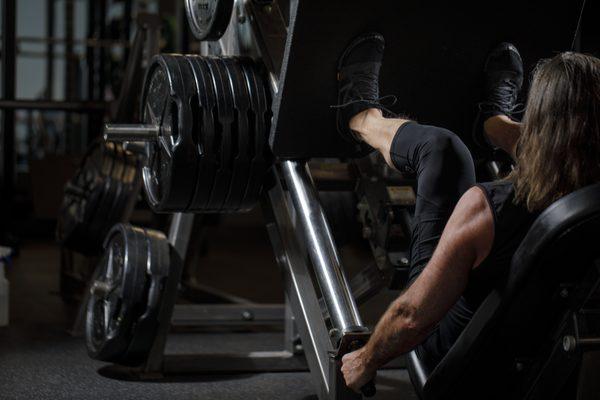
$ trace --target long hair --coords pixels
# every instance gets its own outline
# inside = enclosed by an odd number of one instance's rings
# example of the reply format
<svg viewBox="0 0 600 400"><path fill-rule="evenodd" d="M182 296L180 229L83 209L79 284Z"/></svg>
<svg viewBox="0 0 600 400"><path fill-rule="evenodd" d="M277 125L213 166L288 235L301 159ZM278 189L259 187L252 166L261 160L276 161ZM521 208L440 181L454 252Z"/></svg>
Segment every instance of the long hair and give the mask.
<svg viewBox="0 0 600 400"><path fill-rule="evenodd" d="M523 122L522 134L517 143L516 151L517 167L510 177L514 184L516 193L515 201L526 206L530 212L542 210L561 197L587 185L600 181L600 59L583 54L567 52L539 64L534 73Z"/></svg>

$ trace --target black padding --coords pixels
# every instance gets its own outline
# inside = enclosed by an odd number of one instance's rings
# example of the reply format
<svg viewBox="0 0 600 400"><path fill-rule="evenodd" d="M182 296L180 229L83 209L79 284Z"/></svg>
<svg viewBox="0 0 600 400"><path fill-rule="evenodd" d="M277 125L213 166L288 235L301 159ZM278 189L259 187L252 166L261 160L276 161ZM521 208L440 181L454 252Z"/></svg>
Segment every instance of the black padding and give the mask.
<svg viewBox="0 0 600 400"><path fill-rule="evenodd" d="M527 389L553 346L560 338L553 337L561 326L569 312L578 310L582 306L583 296L560 296L561 289L569 288L570 294L587 287L585 279L600 257L600 247L598 241L600 230L600 183L577 191L559 200L542 213L535 222L515 254L507 277L485 300L450 351L428 377L419 379L414 371L427 369L413 352L408 360L413 383L423 399L450 399L479 397L489 399L520 398Z"/></svg>
<svg viewBox="0 0 600 400"><path fill-rule="evenodd" d="M335 111L329 107L337 102L336 70L338 58L351 40L362 33L377 31L384 35L387 43L382 74L382 94L398 95L398 105L393 109L424 123L442 126L456 132L463 139L470 140L470 132L475 113L475 103L480 99L482 86L482 69L487 54L493 46L503 41L513 41L524 56L527 71L531 71L536 61L570 49L581 1L548 2L543 0L487 2L434 2L386 0L370 1L327 0L323 1L293 1L290 8L290 26L280 80L280 90L274 101L274 121L270 141L274 154L281 158L344 157L354 155L359 150L339 137L335 125Z"/></svg>

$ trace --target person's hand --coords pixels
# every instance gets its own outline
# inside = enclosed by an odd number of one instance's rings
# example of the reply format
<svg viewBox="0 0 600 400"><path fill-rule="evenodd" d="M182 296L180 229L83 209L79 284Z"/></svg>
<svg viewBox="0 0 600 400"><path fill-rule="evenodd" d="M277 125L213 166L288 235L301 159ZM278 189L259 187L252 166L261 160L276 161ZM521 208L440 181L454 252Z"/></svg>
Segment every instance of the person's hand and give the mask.
<svg viewBox="0 0 600 400"><path fill-rule="evenodd" d="M367 351L364 347L356 351L347 354L343 356L341 369L347 386L355 392L360 393L361 388L370 381L375 378L376 373L376 369L368 365Z"/></svg>

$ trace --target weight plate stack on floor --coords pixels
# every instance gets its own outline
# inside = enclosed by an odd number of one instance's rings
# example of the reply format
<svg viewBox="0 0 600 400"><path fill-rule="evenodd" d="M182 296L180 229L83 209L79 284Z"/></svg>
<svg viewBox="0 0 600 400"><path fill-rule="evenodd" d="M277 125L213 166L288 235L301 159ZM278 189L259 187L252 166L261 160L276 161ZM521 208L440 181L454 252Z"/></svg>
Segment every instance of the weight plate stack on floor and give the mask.
<svg viewBox="0 0 600 400"><path fill-rule="evenodd" d="M190 29L197 40L218 40L223 36L231 19L234 4L234 0L185 0L186 13Z"/></svg>
<svg viewBox="0 0 600 400"><path fill-rule="evenodd" d="M107 143L97 140L91 145L74 177L65 186L63 202L61 206L57 223L57 239L60 244L69 249L88 255L96 255L102 252L102 242L107 232L114 224L123 220L128 208L137 197L140 178L140 158L124 150L120 144Z"/></svg>
<svg viewBox="0 0 600 400"><path fill-rule="evenodd" d="M117 224L110 231L104 244L105 252L95 272L88 301L85 330L88 352L91 357L99 360L133 366L141 364L149 353L158 328L158 319L170 263L170 248L166 238L161 232L139 228L126 224Z"/></svg>
<svg viewBox="0 0 600 400"><path fill-rule="evenodd" d="M157 212L231 213L248 211L258 203L266 173L271 164L271 157L267 143L270 126L270 102L263 78L252 60L237 58L211 58L196 56L162 55L156 57L149 70L143 96L143 108L144 124L158 127L158 137L147 144L148 161L143 172L145 190L151 207Z"/></svg>

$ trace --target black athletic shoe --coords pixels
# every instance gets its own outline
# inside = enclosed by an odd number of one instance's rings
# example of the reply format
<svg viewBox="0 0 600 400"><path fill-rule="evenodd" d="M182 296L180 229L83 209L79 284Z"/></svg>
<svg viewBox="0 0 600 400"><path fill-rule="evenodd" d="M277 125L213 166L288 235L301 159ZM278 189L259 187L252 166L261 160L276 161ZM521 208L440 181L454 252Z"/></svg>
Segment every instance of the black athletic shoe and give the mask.
<svg viewBox="0 0 600 400"><path fill-rule="evenodd" d="M489 118L498 115L505 115L511 117L516 113L521 106L516 102L523 83L523 61L518 51L514 45L509 43L500 43L488 56L484 68L485 79L484 88L484 100L478 104L478 114L476 118L473 130L473 138L475 143L483 149L491 149L492 146L485 134L483 126L484 122Z"/></svg>
<svg viewBox="0 0 600 400"><path fill-rule="evenodd" d="M349 141L356 143L361 141L349 127L350 120L359 113L370 108L375 108L386 110L380 103L379 84L379 74L382 63L385 45L384 37L377 33L369 33L356 38L345 50L338 63L338 80L339 84L338 99L338 105L332 107L337 108L337 127L340 134Z"/></svg>

